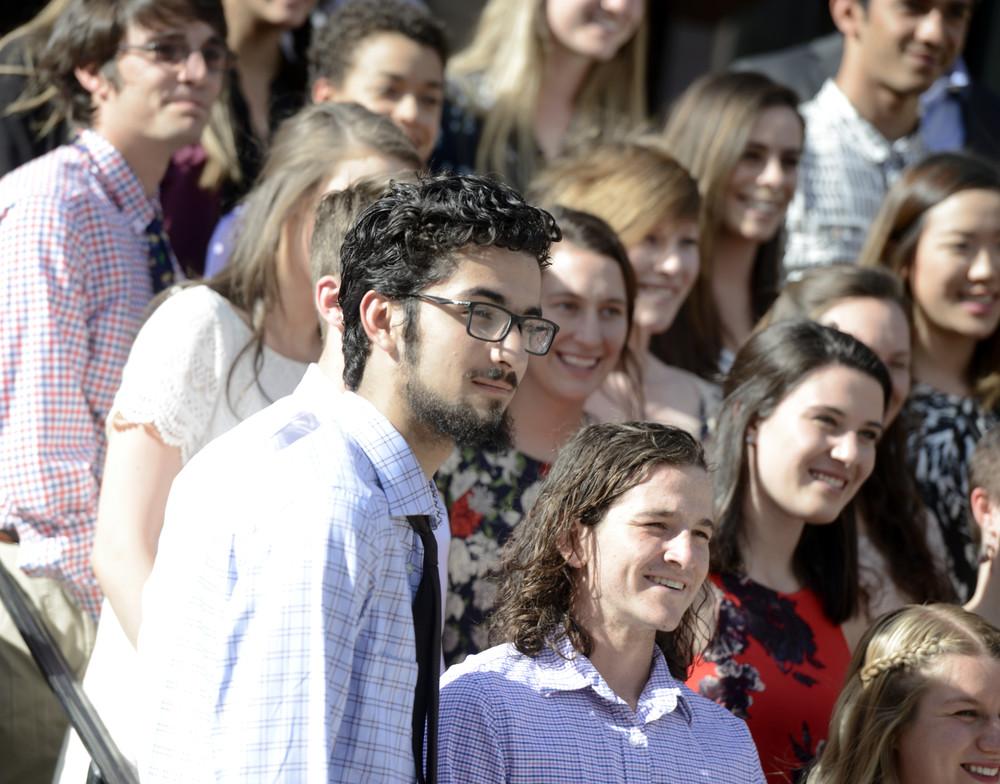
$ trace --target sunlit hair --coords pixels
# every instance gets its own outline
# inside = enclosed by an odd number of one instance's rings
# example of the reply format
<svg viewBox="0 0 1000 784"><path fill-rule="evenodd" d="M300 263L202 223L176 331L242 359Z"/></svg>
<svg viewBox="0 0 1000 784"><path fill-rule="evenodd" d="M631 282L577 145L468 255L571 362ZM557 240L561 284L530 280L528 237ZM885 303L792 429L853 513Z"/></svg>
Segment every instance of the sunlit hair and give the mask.
<svg viewBox="0 0 1000 784"><path fill-rule="evenodd" d="M713 444L715 501L718 528L712 553L712 572L744 574L745 570L742 548L746 543L745 501L750 490L747 437L751 427L770 416L785 398L813 372L834 365L856 370L875 380L883 391L883 405L888 405L892 390L888 370L871 350L851 336L809 320L781 321L751 336L737 354L724 385L724 399ZM806 525L793 556L793 569L796 577L819 597L825 612L833 623L842 623L856 611L859 591L856 523L849 505L834 522L821 525Z"/></svg>
<svg viewBox="0 0 1000 784"><path fill-rule="evenodd" d="M166 29L195 21L206 23L223 42L226 38L227 28L220 0L70 0L54 23L52 32L38 61L39 79L56 87L56 103L61 116L75 123L90 125L94 109L91 94L79 83L75 72L77 68L95 66L114 84L118 74L113 64L130 23L154 30Z"/></svg>
<svg viewBox="0 0 1000 784"><path fill-rule="evenodd" d="M919 704L931 683L931 673L942 657L951 655L984 656L1000 661L1000 631L978 616L957 606L945 604L908 606L883 616L868 629L854 653L844 688L838 699L831 719L827 742L807 780L808 784L900 784L896 749L901 734L916 716Z"/></svg>
<svg viewBox="0 0 1000 784"><path fill-rule="evenodd" d="M861 266L884 266L897 274L905 282L908 294L912 297L908 280L928 210L955 194L968 190L987 190L1000 193L1000 170L992 163L962 153L940 153L930 156L906 170L903 175L890 189L871 227L859 259ZM967 378L975 395L987 409L1000 405L1000 328L991 335L978 343L967 371Z"/></svg>
<svg viewBox="0 0 1000 784"><path fill-rule="evenodd" d="M231 260L207 285L252 317L253 336L234 361L233 368L245 352L254 351L254 374L257 379L263 362L264 315L281 306L277 270L279 256L287 251L288 244L299 241L304 220L324 185L345 161L374 154L398 160L401 165L418 169L423 165L408 139L391 121L354 104L330 104L307 106L281 125L274 136L256 186L245 198Z"/></svg>
<svg viewBox="0 0 1000 784"><path fill-rule="evenodd" d="M58 19L65 11L71 0L51 0L33 18L0 38L0 49L4 62L0 62L0 77L7 76L22 77L26 85L20 95L2 110L4 116L38 111L42 113L37 126L29 128L39 139L53 132L60 122L61 114L55 101L58 95L57 87L41 75L37 68L37 62ZM6 55L11 50L17 53L16 59ZM41 111L47 107L47 114Z"/></svg>
<svg viewBox="0 0 1000 784"><path fill-rule="evenodd" d="M515 184L527 185L539 164L534 133L534 121L547 51L552 46L543 0L490 0L482 12L472 41L468 47L453 57L448 68L449 76L482 78L481 90L489 102L476 158L476 170L499 173ZM646 9L635 34L609 62L593 64L576 98L572 131L593 127L601 134L638 124L647 117L646 85L648 18ZM511 143L516 154L516 170L511 171L507 151Z"/></svg>
<svg viewBox="0 0 1000 784"><path fill-rule="evenodd" d="M697 219L701 201L696 182L676 160L655 144L636 141L613 141L579 148L545 166L532 182L528 195L543 204L559 204L599 216L611 226L627 248L637 245L661 225L685 219Z"/></svg>
<svg viewBox="0 0 1000 784"><path fill-rule="evenodd" d="M762 75L751 72L727 72L704 76L693 83L673 105L663 135L665 147L696 179L703 199L700 222L701 264L698 279L670 329L654 340L652 350L668 364L676 365L713 381L718 371L717 362L723 345L721 324L712 290L716 238L724 229L725 202L731 176L745 150L754 124L764 110L776 107L788 108L802 121L797 109L798 97L794 92ZM751 283L751 305L754 321L762 317L778 292L780 266L785 234L780 228L774 238L760 245L754 262Z"/></svg>
<svg viewBox="0 0 1000 784"><path fill-rule="evenodd" d="M885 429L877 447L875 465L871 475L858 492L853 502L864 520L868 536L884 560L893 583L913 601L921 602L953 600L955 596L949 581L939 568L927 544L927 513L907 461L905 439L908 426L905 410ZM840 302L850 299L872 299L892 304L908 317L909 303L899 279L887 270L838 265L810 271L799 280L788 283L758 326L758 330L777 322L804 318L819 320L825 312Z"/></svg>
<svg viewBox="0 0 1000 784"><path fill-rule="evenodd" d="M613 504L632 488L646 481L654 470L662 466L707 468L702 448L695 439L682 429L650 422L618 424L597 424L586 426L562 447L534 504L514 531L501 553L498 594L490 624L491 643L511 643L523 654L532 657L565 636L577 651L589 656L592 651L592 638L573 615L579 580L578 570L570 566L560 550L578 536L578 525L589 528L599 525ZM686 679L698 640L706 640L706 630L699 621L699 610L711 600L708 588L703 583L691 608L686 611L675 631L658 633L656 639L675 678Z"/></svg>

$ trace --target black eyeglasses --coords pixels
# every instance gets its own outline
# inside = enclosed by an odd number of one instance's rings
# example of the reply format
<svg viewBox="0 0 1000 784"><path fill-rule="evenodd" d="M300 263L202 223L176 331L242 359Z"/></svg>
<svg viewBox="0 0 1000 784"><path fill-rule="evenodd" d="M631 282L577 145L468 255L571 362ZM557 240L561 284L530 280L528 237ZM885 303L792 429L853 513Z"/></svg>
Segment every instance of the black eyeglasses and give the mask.
<svg viewBox="0 0 1000 784"><path fill-rule="evenodd" d="M126 45L119 46L119 52L140 51L150 53L154 62L174 67L187 64L195 51L199 52L204 62L207 71L215 73L225 70L233 64L234 56L223 42L210 41L196 51L182 38L162 38L144 44Z"/></svg>
<svg viewBox="0 0 1000 784"><path fill-rule="evenodd" d="M457 305L467 309L467 334L476 339L488 342L496 342L504 340L514 324L518 327L523 338L525 352L536 355L544 355L548 352L559 329L556 323L541 317L518 315L501 306L492 303L479 301L460 301L424 294L416 294L411 297L437 305Z"/></svg>

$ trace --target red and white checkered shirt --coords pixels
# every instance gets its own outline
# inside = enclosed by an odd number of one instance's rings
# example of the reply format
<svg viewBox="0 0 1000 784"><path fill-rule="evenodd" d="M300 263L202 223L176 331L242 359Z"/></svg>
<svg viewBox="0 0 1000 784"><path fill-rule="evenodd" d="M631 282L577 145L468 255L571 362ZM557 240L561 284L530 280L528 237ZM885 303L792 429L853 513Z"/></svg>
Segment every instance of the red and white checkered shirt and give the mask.
<svg viewBox="0 0 1000 784"><path fill-rule="evenodd" d="M145 195L141 183L119 151L97 133L86 130L74 141L13 171L0 182L0 529L15 529L20 540L20 565L27 574L59 579L83 609L97 617L102 596L90 566L98 491L106 446L104 424L134 337L152 293L145 228L159 211L158 201Z"/></svg>

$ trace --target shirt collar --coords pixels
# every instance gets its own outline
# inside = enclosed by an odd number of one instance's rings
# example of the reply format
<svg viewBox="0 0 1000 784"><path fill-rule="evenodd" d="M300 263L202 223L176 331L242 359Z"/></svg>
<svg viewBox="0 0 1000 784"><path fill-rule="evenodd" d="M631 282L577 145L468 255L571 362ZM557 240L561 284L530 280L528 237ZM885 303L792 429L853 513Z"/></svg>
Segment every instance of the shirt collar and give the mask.
<svg viewBox="0 0 1000 784"><path fill-rule="evenodd" d="M100 183L104 191L132 226L137 227L139 233L143 233L154 218L162 213L158 198L147 196L137 176L120 151L101 135L92 129L83 129L74 142L91 160L90 171Z"/></svg>
<svg viewBox="0 0 1000 784"><path fill-rule="evenodd" d="M431 515L437 524L439 517L436 501L437 493L435 485L424 474L412 450L404 438L372 403L353 392L343 391L315 364L310 364L296 392L311 399L310 410L321 412L334 409L337 424L363 451L371 463L388 503L390 515L396 517L419 514Z"/></svg>
<svg viewBox="0 0 1000 784"><path fill-rule="evenodd" d="M540 692L547 695L562 691L577 691L589 688L604 700L613 703L625 703L620 697L614 693L587 657L575 650L567 637L562 636L537 656L536 684ZM689 725L693 721L693 715L681 685L671 676L666 660L658 646L654 646L652 666L650 676L639 698L636 714L641 724L650 723L677 709L679 714Z"/></svg>
<svg viewBox="0 0 1000 784"><path fill-rule="evenodd" d="M912 161L923 152L924 146L919 125L912 133L893 141L886 139L879 130L859 114L854 106L832 78L827 80L814 100L826 121L844 130L851 138L853 145L864 157L877 164L883 164L895 157L901 157L907 161Z"/></svg>

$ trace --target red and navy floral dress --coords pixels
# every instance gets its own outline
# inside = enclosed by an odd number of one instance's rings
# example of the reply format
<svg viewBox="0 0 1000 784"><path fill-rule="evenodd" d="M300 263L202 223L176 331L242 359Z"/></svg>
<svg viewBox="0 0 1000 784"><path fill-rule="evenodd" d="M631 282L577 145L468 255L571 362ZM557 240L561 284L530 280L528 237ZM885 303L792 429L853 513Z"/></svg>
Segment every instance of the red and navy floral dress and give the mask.
<svg viewBox="0 0 1000 784"><path fill-rule="evenodd" d="M791 594L778 593L745 577L726 573L709 576L722 593L717 633L704 654L696 662L687 685L719 703L746 721L757 747L765 775L770 783L798 781L802 771L821 749L836 699L842 687L851 655L839 625L833 623L825 616L819 598L807 588Z"/></svg>

